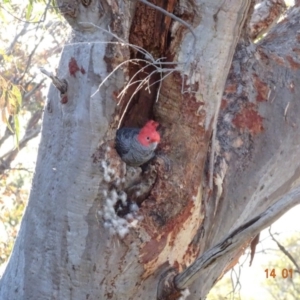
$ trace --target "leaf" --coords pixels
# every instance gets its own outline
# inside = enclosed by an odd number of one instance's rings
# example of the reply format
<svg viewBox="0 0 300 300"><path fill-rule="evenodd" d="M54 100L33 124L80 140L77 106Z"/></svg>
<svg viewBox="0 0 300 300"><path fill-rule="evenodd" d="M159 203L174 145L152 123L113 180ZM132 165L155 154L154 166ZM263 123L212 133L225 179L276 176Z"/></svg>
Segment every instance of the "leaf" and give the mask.
<svg viewBox="0 0 300 300"><path fill-rule="evenodd" d="M8 113L6 108L4 108L3 110L2 108L1 114L2 120L6 125L11 132L14 133L14 131L11 126L8 120Z"/></svg>
<svg viewBox="0 0 300 300"><path fill-rule="evenodd" d="M3 110L5 107L5 99L4 96L3 98L1 94L0 99L0 110Z"/></svg>
<svg viewBox="0 0 300 300"><path fill-rule="evenodd" d="M22 104L22 97L20 89L17 87L19 86L13 85L11 92L12 95L16 101L17 106L20 107Z"/></svg>
<svg viewBox="0 0 300 300"><path fill-rule="evenodd" d="M0 9L0 19L3 21L7 20L5 18L5 16L1 8Z"/></svg>
<svg viewBox="0 0 300 300"><path fill-rule="evenodd" d="M30 0L28 5L27 6L26 15L25 15L27 22L30 18L32 13L33 7L33 2L34 1Z"/></svg>
<svg viewBox="0 0 300 300"><path fill-rule="evenodd" d="M9 114L12 115L15 113L14 107L15 108L11 100L10 93L7 89L4 93L5 94L4 98L5 96L5 102L6 108Z"/></svg>
<svg viewBox="0 0 300 300"><path fill-rule="evenodd" d="M11 83L5 80L5 78L0 76L0 104L1 116L2 120L6 125L11 132L15 134L16 141L16 145L19 149L20 126L18 114L20 110L22 103L22 95L20 90L18 86ZM14 123L14 131L11 125L9 119L9 115L13 117Z"/></svg>
<svg viewBox="0 0 300 300"><path fill-rule="evenodd" d="M5 107L6 103L5 99L5 95L4 91L1 87L0 85L0 109L6 108Z"/></svg>
<svg viewBox="0 0 300 300"><path fill-rule="evenodd" d="M7 103L6 100L7 83L4 78L0 76L0 109L6 108L5 107Z"/></svg>

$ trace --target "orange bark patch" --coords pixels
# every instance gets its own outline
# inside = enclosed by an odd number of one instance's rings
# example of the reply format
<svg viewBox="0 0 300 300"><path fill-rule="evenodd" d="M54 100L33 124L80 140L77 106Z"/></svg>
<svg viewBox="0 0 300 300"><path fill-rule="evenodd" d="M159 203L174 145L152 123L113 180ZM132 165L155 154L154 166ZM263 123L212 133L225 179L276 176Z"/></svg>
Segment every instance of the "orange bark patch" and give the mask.
<svg viewBox="0 0 300 300"><path fill-rule="evenodd" d="M300 67L300 63L296 62L291 56L286 56L286 58L290 65L293 70L298 70Z"/></svg>
<svg viewBox="0 0 300 300"><path fill-rule="evenodd" d="M226 86L225 91L225 93L235 93L237 89L237 85L235 82L234 84L230 84Z"/></svg>
<svg viewBox="0 0 300 300"><path fill-rule="evenodd" d="M249 104L245 107L244 107L240 113L236 115L232 122L236 127L242 129L242 130L247 129L251 134L255 135L263 131L263 119L254 108L254 104Z"/></svg>
<svg viewBox="0 0 300 300"><path fill-rule="evenodd" d="M278 65L284 66L285 64L285 62L283 58L278 56L279 55L274 54L270 54L270 58L275 61Z"/></svg>
<svg viewBox="0 0 300 300"><path fill-rule="evenodd" d="M261 81L261 79L257 76L255 75L253 79L254 83L254 87L255 87L257 93L256 100L259 102L267 101L268 99L269 90L270 90L268 86L265 82Z"/></svg>
<svg viewBox="0 0 300 300"><path fill-rule="evenodd" d="M80 71L83 75L87 72L85 70L81 65L81 67L80 69L75 58L73 57L72 56L69 62L69 71L70 75L76 78L76 72Z"/></svg>
<svg viewBox="0 0 300 300"><path fill-rule="evenodd" d="M228 101L227 100L223 98L221 102L221 108L220 106L221 110L223 110L227 107L228 103Z"/></svg>
<svg viewBox="0 0 300 300"><path fill-rule="evenodd" d="M191 243L188 247L183 259L183 260L186 264L185 268L187 266L188 266L193 263L195 259L199 256L199 249L195 244ZM180 270L179 268L178 270Z"/></svg>
<svg viewBox="0 0 300 300"><path fill-rule="evenodd" d="M66 104L68 102L68 98L67 95L64 95L61 99L61 101L59 101L63 104Z"/></svg>
<svg viewBox="0 0 300 300"><path fill-rule="evenodd" d="M144 266L144 270L143 279L145 279L151 275L158 267L167 262L171 265L176 266L177 270L180 271L194 261L198 254L199 249L190 245L185 246L191 241L204 217L199 214L200 204L199 202L195 207L195 201L189 201L188 205L184 208L182 213L171 221L164 227L160 229L160 233L152 237L151 240L143 244L140 249L140 261Z"/></svg>
<svg viewBox="0 0 300 300"><path fill-rule="evenodd" d="M167 235L166 233L161 236L156 238L157 239L152 239L147 243L144 246L141 250L140 255L141 255L140 258L141 263L145 264L153 260L158 257L161 252L165 247L167 243L168 233Z"/></svg>
<svg viewBox="0 0 300 300"><path fill-rule="evenodd" d="M76 77L76 71L77 73L80 69L75 58L73 57L72 56L69 62L69 71L71 76Z"/></svg>

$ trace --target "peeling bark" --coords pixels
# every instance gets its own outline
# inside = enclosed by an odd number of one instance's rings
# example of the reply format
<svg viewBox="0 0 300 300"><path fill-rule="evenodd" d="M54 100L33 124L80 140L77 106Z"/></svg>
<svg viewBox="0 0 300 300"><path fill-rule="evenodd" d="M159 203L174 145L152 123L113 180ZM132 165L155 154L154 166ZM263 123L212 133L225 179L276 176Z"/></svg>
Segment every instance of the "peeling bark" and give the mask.
<svg viewBox="0 0 300 300"><path fill-rule="evenodd" d="M250 32L249 37L252 39L256 39L269 31L272 26L274 26L280 17L286 9L286 3L282 0L267 0L261 2L256 9L253 14L249 26Z"/></svg>

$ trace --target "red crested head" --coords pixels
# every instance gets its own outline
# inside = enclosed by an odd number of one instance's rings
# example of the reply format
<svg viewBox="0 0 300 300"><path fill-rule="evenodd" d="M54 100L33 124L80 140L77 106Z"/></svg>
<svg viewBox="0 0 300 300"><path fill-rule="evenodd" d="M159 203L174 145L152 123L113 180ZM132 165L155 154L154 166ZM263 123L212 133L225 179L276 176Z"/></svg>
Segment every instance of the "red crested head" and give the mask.
<svg viewBox="0 0 300 300"><path fill-rule="evenodd" d="M158 131L156 130L159 125L160 124L152 120L149 120L145 125L140 131L138 135L138 141L144 146L149 146L155 143L156 144L158 144L160 141L160 135Z"/></svg>

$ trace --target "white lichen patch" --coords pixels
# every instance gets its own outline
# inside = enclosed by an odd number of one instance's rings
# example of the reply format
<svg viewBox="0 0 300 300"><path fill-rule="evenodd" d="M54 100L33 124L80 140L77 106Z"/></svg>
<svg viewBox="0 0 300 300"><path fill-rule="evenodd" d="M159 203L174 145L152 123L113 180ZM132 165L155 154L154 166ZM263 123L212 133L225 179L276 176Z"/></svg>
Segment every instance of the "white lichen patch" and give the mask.
<svg viewBox="0 0 300 300"><path fill-rule="evenodd" d="M123 191L122 190L119 194L119 198L121 201L124 207L127 203L127 194Z"/></svg>
<svg viewBox="0 0 300 300"><path fill-rule="evenodd" d="M186 300L187 298L190 294L190 292L188 288L185 289L181 291L181 297L177 300Z"/></svg>
<svg viewBox="0 0 300 300"><path fill-rule="evenodd" d="M104 181L108 183L112 181L115 174L115 170L109 167L109 166L105 160L102 160L101 163L101 165L103 169L103 177Z"/></svg>
<svg viewBox="0 0 300 300"><path fill-rule="evenodd" d="M105 196L105 202L102 210L98 212L100 216L102 216L104 223L104 227L108 230L111 235L117 234L120 238L124 238L129 232L130 228L136 227L139 221L142 220L142 217L138 215L139 208L137 204L133 203L129 205L127 201L127 195L124 191L118 192L114 189L109 192L105 191L103 193ZM128 213L123 217L118 216L116 210L116 205L119 200L124 207L128 206Z"/></svg>

